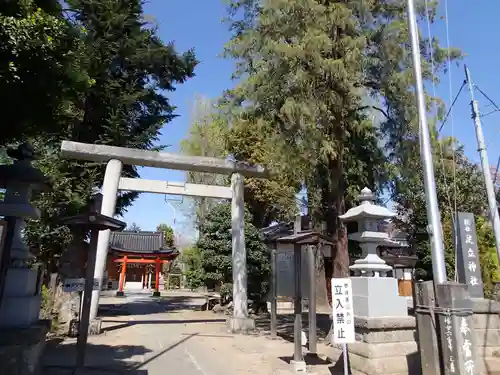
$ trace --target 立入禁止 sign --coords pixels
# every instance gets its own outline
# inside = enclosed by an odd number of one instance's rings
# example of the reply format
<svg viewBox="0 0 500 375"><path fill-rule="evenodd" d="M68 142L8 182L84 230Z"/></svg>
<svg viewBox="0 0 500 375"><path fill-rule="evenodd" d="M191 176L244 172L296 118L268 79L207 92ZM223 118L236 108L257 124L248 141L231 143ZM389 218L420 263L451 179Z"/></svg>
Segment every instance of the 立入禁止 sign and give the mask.
<svg viewBox="0 0 500 375"><path fill-rule="evenodd" d="M333 334L332 341L337 344L347 344L355 342L355 332L351 280L348 278L332 278L331 286L332 298L333 320Z"/></svg>

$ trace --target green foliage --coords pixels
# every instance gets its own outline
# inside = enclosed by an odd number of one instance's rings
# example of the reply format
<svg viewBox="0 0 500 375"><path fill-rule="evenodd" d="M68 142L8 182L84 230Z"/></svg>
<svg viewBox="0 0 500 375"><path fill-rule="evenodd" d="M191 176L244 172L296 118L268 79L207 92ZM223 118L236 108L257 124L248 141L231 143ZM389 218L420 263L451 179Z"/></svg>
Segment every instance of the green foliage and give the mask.
<svg viewBox="0 0 500 375"><path fill-rule="evenodd" d="M207 216L204 224L200 231L200 237L196 245L201 257L201 265L205 283L224 286L226 293L230 291L232 280L232 245L231 212L230 204L222 203L213 207ZM270 271L270 255L267 247L263 242L259 232L251 223L251 215L246 211L245 220L245 244L247 253L248 295L249 299L256 301L260 300L268 291Z"/></svg>
<svg viewBox="0 0 500 375"><path fill-rule="evenodd" d="M367 36L363 30L356 1L283 0L264 3L250 0L230 2L231 27L235 34L225 50L228 56L237 59L239 63L235 76L242 79L237 87L229 93L226 99L236 107L236 116L244 120L242 134L251 133L253 127L266 136L260 143L248 143L236 148L244 151L240 155L252 156L252 151L261 148L268 153L263 161L271 165L286 187L283 196L290 197L304 186L307 190L309 211L317 223L325 221L326 232L337 240L335 275L347 274L348 254L346 232L338 218L349 207L361 189L367 185L377 192L382 188L387 176L386 160L378 141L379 133L373 123L369 107L363 104L369 92L364 88L366 73ZM264 210L259 208L252 211L273 213L273 195L262 195L256 199L257 205L268 206ZM242 19L238 19L241 10L244 10Z"/></svg>
<svg viewBox="0 0 500 375"><path fill-rule="evenodd" d="M171 227L167 224L159 224L156 229L157 232L159 232L163 233L164 237L164 243L166 247L172 248L175 246L174 231L172 227Z"/></svg>
<svg viewBox="0 0 500 375"><path fill-rule="evenodd" d="M185 264L186 268L185 274L186 278L187 286L192 290L196 289L204 285L204 278L202 265L201 254L197 247L191 247L183 250L181 254L181 262Z"/></svg>
<svg viewBox="0 0 500 375"><path fill-rule="evenodd" d="M141 229L139 225L137 225L134 221L131 225L127 226L126 231L135 232L141 232Z"/></svg>
<svg viewBox="0 0 500 375"><path fill-rule="evenodd" d="M215 107L213 102L204 97L197 97L194 103L191 116L191 124L188 136L181 143L181 149L183 154L194 156L201 156L223 158L227 157L226 141L229 125L223 118ZM229 183L227 176L210 173L192 172L187 172L187 182L211 185L226 185ZM213 206L219 202L218 199L202 197L194 199L193 209L195 217L195 223L198 228L203 225L203 222L207 214Z"/></svg>
<svg viewBox="0 0 500 375"><path fill-rule="evenodd" d="M89 78L79 61L82 53L81 31L63 16L59 2L55 0L19 0L0 3L0 76L2 83L0 91L0 100L2 104L2 131L0 135L0 147L10 142L23 141L32 136L53 135L65 130L69 126L61 118L66 116L68 99L74 99L77 92L89 86Z"/></svg>
<svg viewBox="0 0 500 375"><path fill-rule="evenodd" d="M496 249L494 234L491 226L486 218L478 216L480 217L476 217L476 229L478 245L480 257L480 262L482 274L484 291L487 298L491 298L494 297L495 287L496 283L500 281L500 269Z"/></svg>
<svg viewBox="0 0 500 375"><path fill-rule="evenodd" d="M93 189L102 185L105 169L103 164L59 159L60 142L65 139L94 144L104 144L158 151L162 147L156 145L161 128L175 116L174 109L166 96L178 84L193 76L196 63L193 51L178 54L173 44L164 44L157 35L157 30L144 24L141 0L116 1L112 0L68 0L65 5L72 16L68 25L78 36L79 51L75 65L87 79L85 86L69 86L71 95L64 96L58 103L64 107L65 111L51 111L52 117L48 122L63 123L64 127L54 134L43 134L31 139L41 158L37 162L37 166L54 181L53 189L39 196L35 203L43 211L41 220L30 223L27 228L28 242L40 248L40 258L45 262L55 262L74 235L84 238L87 233L71 233L67 227L61 226L58 219L79 213L87 209ZM138 193L119 193L116 214L122 214ZM125 165L122 176L139 177L136 166ZM39 98L52 97L52 92L38 94ZM54 13L63 18L60 8L55 8ZM28 90L30 82L26 82L22 88ZM42 118L35 112L33 116Z"/></svg>

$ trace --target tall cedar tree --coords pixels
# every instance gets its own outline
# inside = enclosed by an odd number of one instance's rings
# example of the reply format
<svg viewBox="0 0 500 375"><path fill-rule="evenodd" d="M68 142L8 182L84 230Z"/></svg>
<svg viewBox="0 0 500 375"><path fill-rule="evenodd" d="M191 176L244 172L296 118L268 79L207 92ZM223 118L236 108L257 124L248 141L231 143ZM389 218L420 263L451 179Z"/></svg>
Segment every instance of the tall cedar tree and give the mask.
<svg viewBox="0 0 500 375"><path fill-rule="evenodd" d="M245 115L249 118L263 121L269 128L275 151L274 157L280 159L280 164L289 168L281 172L290 174L307 188L310 210L317 221L325 221L327 233L335 238L337 242L334 263L334 276L347 275L349 262L346 231L337 217L348 209L356 194L367 184L376 189L379 179L377 175L384 165L384 158L377 144L376 131L362 109L363 58L366 42L353 11L345 1L293 1L277 0L264 3L261 8L248 8L250 16L243 25L233 21L235 34L227 49L229 55L240 60L237 76L244 74L249 76L231 94L237 103L248 102Z"/></svg>
<svg viewBox="0 0 500 375"><path fill-rule="evenodd" d="M398 207L402 227L409 230L413 235L425 228L426 215L422 192L422 173L418 141L418 119L415 106L414 80L407 26L407 4L405 0L357 1L318 1L301 2L302 7L314 3L330 7L342 4L350 9L358 25L356 30L366 40L363 48L364 56L361 63L362 79L358 84L363 98L363 108L371 111L371 115L379 114L381 133L389 164L380 163L373 176L372 183L385 181L383 173L378 172L383 168L389 171L391 176L389 187L392 199ZM258 31L267 7L279 7L285 16L290 14L292 8L307 23L305 11L297 11L297 7L282 1L264 3L253 0L235 0L230 3L231 27L235 35L229 49L231 54L242 59L236 74L247 73L253 76L266 69L282 79L281 68L271 69L260 61L261 57L267 58L269 49L260 41L256 43L262 54L252 54L255 49L248 47L249 36ZM347 206L352 195L363 183L351 180L361 175L369 185L372 168L367 160L378 160L372 156L377 153L374 139L371 144L365 138L363 142L353 142L358 152L350 152L351 157L344 161L344 174L346 169L353 171L343 178L349 193L345 195ZM480 213L484 204L484 196L471 181L477 179L477 168L463 157L463 153L459 149L456 159L458 201L462 197L476 197L472 200L462 200L464 210ZM437 85L436 75L445 71L448 56L453 60L461 58L461 52L453 48L447 50L441 47L435 36L431 42L421 34L422 66L424 81L434 80ZM439 140L435 128L432 134L436 165L439 204L442 212L448 212L452 170L450 157L441 162L440 145L445 148L455 141L448 139ZM432 125L442 117L444 106L441 100L427 95L429 115ZM428 241L418 247L421 274L430 277L429 262L430 255ZM429 1L426 7L418 7L419 16L433 23L437 14L438 1ZM298 33L287 39L284 35L280 42L298 42L301 32L299 27ZM338 40L338 19L329 19L330 25ZM446 238L450 239L449 222L451 215L444 215ZM335 170L327 166L319 174L319 179ZM282 100L287 103L289 94L284 90ZM432 74L430 56L434 57L434 75ZM309 45L319 36L313 33ZM280 52L284 56L289 49L282 48ZM369 144L370 153L362 149ZM315 60L311 59L307 63L311 66ZM448 269L454 268L451 260ZM257 102L260 109L262 102ZM310 168L317 168L311 163ZM242 14L242 18L234 19Z"/></svg>
<svg viewBox="0 0 500 375"><path fill-rule="evenodd" d="M197 63L193 50L179 55L172 44L164 44L157 35L157 30L143 22L142 0L68 0L66 4L85 47L81 63L90 79L92 85L80 94L79 99L71 103L72 120L67 132L60 133L57 137L47 138L38 141L39 150L43 150L44 156L39 163L40 168L54 179L54 190L40 197L38 204L42 211L42 219L31 226L29 232L30 241L40 247L42 259L48 261L61 253L72 239L68 229L59 225L58 218L80 212L88 206L92 189L101 186L106 165L76 161L60 160L57 153L61 140L66 139L93 144L102 144L150 150L162 148L156 145L161 128L175 116L174 108L164 94L175 89L174 85L194 76L194 68ZM119 195L116 213L122 213L137 195L133 192ZM139 177L136 166L124 166L123 176Z"/></svg>

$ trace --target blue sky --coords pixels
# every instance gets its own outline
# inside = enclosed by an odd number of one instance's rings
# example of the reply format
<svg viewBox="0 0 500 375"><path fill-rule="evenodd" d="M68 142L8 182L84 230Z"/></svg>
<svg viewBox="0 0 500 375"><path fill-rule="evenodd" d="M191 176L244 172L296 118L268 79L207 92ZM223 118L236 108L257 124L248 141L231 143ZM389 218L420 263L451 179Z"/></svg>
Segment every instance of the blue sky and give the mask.
<svg viewBox="0 0 500 375"><path fill-rule="evenodd" d="M178 117L164 127L160 143L173 145L167 150L178 153L181 140L186 136L189 128L190 107L196 94L215 98L234 84L231 80L232 62L219 57L224 44L230 39L227 27L220 21L225 15L224 0L149 0L145 6L145 13L154 17L158 23L160 35L165 42L174 41L179 52L194 48L200 63L196 70L196 77L177 87L176 91L167 96L177 108ZM454 64L451 71L452 97L456 95L464 79L463 62L469 66L474 82L496 102L500 103L500 92L497 88L500 81L498 70L499 54L497 47L499 30L497 26L500 4L499 0L484 0L473 2L469 0L448 0L448 14L450 44L461 49L466 53L465 59L458 66ZM154 230L159 223L166 223L188 236L194 231L188 220L184 218L180 208L176 209L176 224L173 223L173 210L164 200L164 195L142 194L124 216L124 220L128 223L136 222L143 230ZM467 156L473 160L479 162L473 124L470 115L470 97L468 91L464 90L454 107L453 118L449 119L443 130L446 135L454 134L465 147ZM490 163L494 167L500 154L500 113L496 113L482 119ZM185 181L185 172L165 170L153 168L140 168L141 178L174 181ZM431 29L432 35L438 37L446 46L446 30L444 20L438 19ZM436 93L449 103L449 75L444 75ZM481 95L476 94L483 114L493 109ZM444 0L441 0L440 15L444 15ZM175 201L174 206L181 207ZM427 29L424 23L424 34Z"/></svg>

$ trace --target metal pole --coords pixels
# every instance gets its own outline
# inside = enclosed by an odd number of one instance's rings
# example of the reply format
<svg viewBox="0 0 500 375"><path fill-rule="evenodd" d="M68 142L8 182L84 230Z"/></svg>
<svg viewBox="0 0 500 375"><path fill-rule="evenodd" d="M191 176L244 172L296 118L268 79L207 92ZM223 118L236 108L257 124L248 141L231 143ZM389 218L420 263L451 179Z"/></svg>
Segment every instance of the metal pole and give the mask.
<svg viewBox="0 0 500 375"><path fill-rule="evenodd" d="M80 368L84 366L86 347L88 337L90 318L90 314L92 295L94 280L94 273L96 265L96 258L98 238L100 230L92 229L91 232L90 247L87 262L85 286L83 296L83 301L77 340L77 348L76 367Z"/></svg>
<svg viewBox="0 0 500 375"><path fill-rule="evenodd" d="M477 101L475 100L474 93L474 87L470 75L469 69L465 66L465 71L466 79L471 97L471 103L472 117L474 121L476 135L479 153L484 177L489 209L490 218L495 236L497 255L500 261L500 221L493 182L491 175L490 167L488 159L486 146L485 144Z"/></svg>
<svg viewBox="0 0 500 375"><path fill-rule="evenodd" d="M309 309L308 313L309 321L309 344L308 346L310 354L317 354L317 338L316 305L316 263L315 250L314 246L308 246L308 258L309 280Z"/></svg>
<svg viewBox="0 0 500 375"><path fill-rule="evenodd" d="M272 269L271 280L271 326L271 337L277 337L277 268L276 249L273 248L271 251L271 265Z"/></svg>
<svg viewBox="0 0 500 375"><path fill-rule="evenodd" d="M301 257L301 245L294 244L294 249L294 313L295 317L294 324L294 362L303 362L302 347L302 302L301 279L302 260Z"/></svg>
<svg viewBox="0 0 500 375"><path fill-rule="evenodd" d="M417 102L419 121L420 152L424 171L424 185L426 201L428 228L432 253L432 264L434 281L439 284L445 283L447 279L444 255L443 238L440 215L437 198L433 161L433 155L426 115L426 102L424 97L424 93L421 68L420 51L418 36L418 31L413 0L407 0L408 8L409 30L411 45L417 96Z"/></svg>
<svg viewBox="0 0 500 375"><path fill-rule="evenodd" d="M343 344L343 361L344 375L349 375L349 370L348 355L348 351L347 344Z"/></svg>

